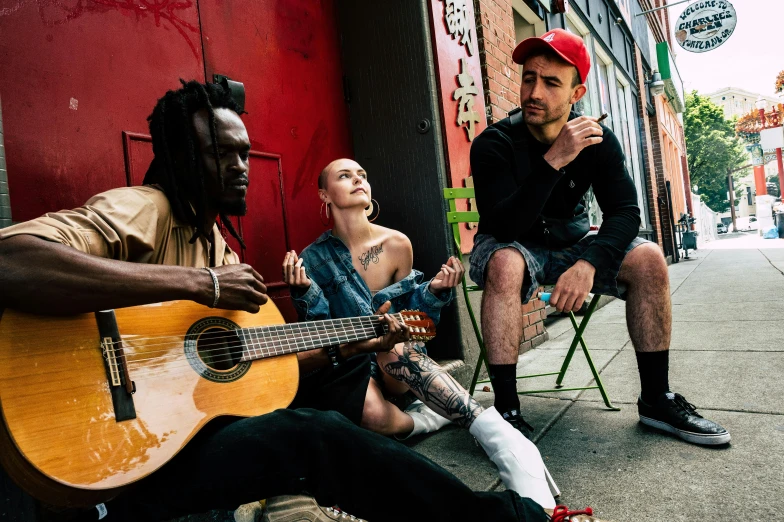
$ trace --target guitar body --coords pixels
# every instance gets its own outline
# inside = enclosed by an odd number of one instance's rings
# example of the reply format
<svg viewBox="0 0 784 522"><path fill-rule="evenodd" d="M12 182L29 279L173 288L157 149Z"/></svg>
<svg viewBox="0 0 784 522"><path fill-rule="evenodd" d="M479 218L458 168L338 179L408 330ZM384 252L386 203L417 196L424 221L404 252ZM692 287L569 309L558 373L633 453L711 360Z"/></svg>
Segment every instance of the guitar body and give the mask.
<svg viewBox="0 0 784 522"><path fill-rule="evenodd" d="M284 324L283 318L271 300L256 314L212 309L190 302L178 301L115 310L116 319L135 392L131 395L136 417L117 422L95 314L86 314L68 317L43 317L5 309L0 317L0 404L3 422L0 431L0 462L15 481L32 495L51 504L67 506L86 505L111 498L123 487L147 476L171 459L210 420L219 416L257 416L290 405L299 385L297 355L291 354L248 362L230 361L227 368L204 371L187 351L186 333L191 340L202 331L220 332L226 323L243 327Z"/></svg>

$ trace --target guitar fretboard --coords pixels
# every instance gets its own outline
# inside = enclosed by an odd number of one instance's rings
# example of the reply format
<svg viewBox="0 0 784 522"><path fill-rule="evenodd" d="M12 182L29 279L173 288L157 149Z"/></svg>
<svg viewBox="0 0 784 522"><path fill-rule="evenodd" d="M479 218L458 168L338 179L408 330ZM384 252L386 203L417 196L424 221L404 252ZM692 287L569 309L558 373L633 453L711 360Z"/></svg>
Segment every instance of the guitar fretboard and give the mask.
<svg viewBox="0 0 784 522"><path fill-rule="evenodd" d="M242 362L321 348L346 343L374 338L384 334L387 330L386 324L382 326L379 316L349 318L245 328L235 331L244 343ZM399 321L403 320L399 314L392 314Z"/></svg>

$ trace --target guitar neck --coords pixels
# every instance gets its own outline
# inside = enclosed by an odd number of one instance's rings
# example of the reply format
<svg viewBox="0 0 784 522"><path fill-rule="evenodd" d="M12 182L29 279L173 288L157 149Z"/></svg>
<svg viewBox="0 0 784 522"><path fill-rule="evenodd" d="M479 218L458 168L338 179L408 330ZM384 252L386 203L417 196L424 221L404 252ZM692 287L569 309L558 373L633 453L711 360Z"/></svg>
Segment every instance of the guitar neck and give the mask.
<svg viewBox="0 0 784 522"><path fill-rule="evenodd" d="M386 325L381 323L380 316L366 316L349 318L244 328L235 331L244 342L242 361L248 361L312 350L340 344L371 339L385 334L388 329ZM399 314L392 314L399 322L402 318Z"/></svg>

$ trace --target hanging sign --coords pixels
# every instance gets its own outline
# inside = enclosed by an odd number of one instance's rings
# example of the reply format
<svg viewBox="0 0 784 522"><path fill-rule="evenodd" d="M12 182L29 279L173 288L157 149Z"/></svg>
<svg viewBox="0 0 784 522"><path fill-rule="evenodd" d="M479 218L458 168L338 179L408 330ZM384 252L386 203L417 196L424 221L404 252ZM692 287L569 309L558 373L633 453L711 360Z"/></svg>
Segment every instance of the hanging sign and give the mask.
<svg viewBox="0 0 784 522"><path fill-rule="evenodd" d="M737 17L734 8L730 2L725 0L702 0L689 5L678 18L675 27L675 37L680 46L688 51L699 53L710 51L721 45L730 37L734 30L737 22Z"/></svg>
<svg viewBox="0 0 784 522"><path fill-rule="evenodd" d="M752 165L756 167L764 164L764 153L762 147L758 144L752 144L746 146L746 150L750 153L752 161Z"/></svg>

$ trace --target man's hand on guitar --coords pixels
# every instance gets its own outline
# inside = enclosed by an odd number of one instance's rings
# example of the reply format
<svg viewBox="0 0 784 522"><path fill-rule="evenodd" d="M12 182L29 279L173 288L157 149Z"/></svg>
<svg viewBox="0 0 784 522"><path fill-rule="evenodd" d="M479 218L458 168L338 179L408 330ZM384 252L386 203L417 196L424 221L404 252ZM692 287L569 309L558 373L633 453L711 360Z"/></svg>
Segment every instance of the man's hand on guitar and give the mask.
<svg viewBox="0 0 784 522"><path fill-rule="evenodd" d="M220 295L216 307L221 309L240 310L252 313L258 312L261 305L265 304L268 299L266 286L261 275L256 272L249 264L233 264L213 268L218 280ZM206 277L203 284L205 298L199 303L209 306L214 302L214 286L210 275L205 270L200 270Z"/></svg>
<svg viewBox="0 0 784 522"><path fill-rule="evenodd" d="M411 336L410 328L406 325L400 323L392 316L387 313L391 307L391 303L387 300L374 314L381 317L380 322L386 325L388 329L386 334L378 338L346 344L340 347L340 351L344 358L348 358L363 353L386 352L392 349L396 344L408 341Z"/></svg>
<svg viewBox="0 0 784 522"><path fill-rule="evenodd" d="M296 252L294 250L287 252L282 265L284 282L290 286L306 289L310 287L311 282L306 273L305 267L302 266L303 260L297 256Z"/></svg>

